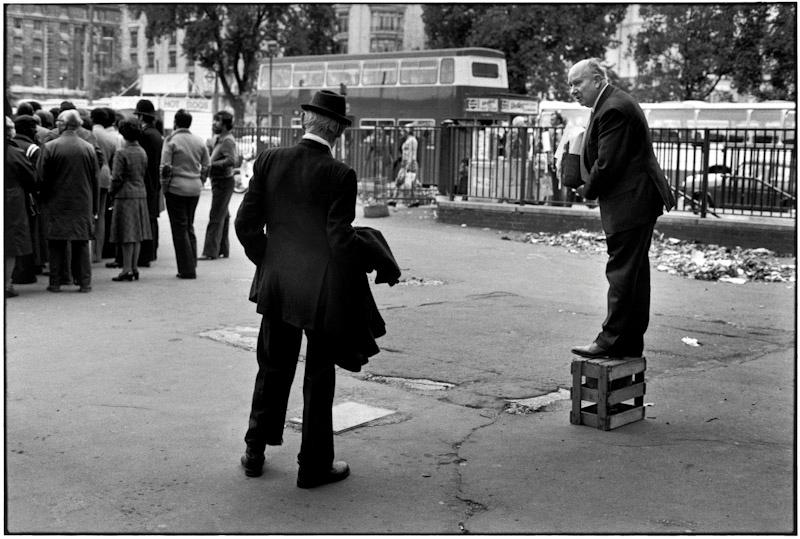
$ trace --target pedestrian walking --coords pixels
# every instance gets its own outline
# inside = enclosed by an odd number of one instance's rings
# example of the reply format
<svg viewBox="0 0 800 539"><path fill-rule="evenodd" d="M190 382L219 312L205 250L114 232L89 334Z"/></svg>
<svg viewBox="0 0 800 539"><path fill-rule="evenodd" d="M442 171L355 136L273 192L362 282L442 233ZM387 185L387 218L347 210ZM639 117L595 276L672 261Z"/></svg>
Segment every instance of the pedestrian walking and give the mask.
<svg viewBox="0 0 800 539"><path fill-rule="evenodd" d="M152 234L150 239L144 239L141 244L138 262L138 266L149 267L151 263L157 259L157 253L159 238L158 219L161 209L160 173L159 168L163 142L163 135L157 127L157 117L153 103L147 99L141 99L137 103L134 113L142 122L142 127L139 142L147 157L147 166L144 179L147 196L147 206L149 214L150 229Z"/></svg>
<svg viewBox="0 0 800 539"><path fill-rule="evenodd" d="M161 179L172 235L178 270L177 277L183 279L196 279L197 251L197 241L194 229L195 212L210 162L209 154L205 143L201 138L191 133L192 115L183 109L175 112L173 133L165 140L161 158Z"/></svg>
<svg viewBox="0 0 800 539"><path fill-rule="evenodd" d="M229 232L230 214L228 208L235 184L234 169L238 161L238 156L235 141L231 133L233 126L233 116L228 111L220 111L214 115L212 129L216 137L210 157L210 177L212 193L212 199L202 256L207 260L230 256L229 239Z"/></svg>
<svg viewBox="0 0 800 539"><path fill-rule="evenodd" d="M582 173L584 179L583 196L588 199L598 199L602 224L606 237L608 256L606 275L609 284L607 312L601 331L590 345L572 347L572 352L583 357L640 357L645 343L643 338L649 322L650 292L650 272L648 254L655 222L666 207L667 212L676 204L669 185L654 155L648 124L641 109L631 96L608 83L605 70L597 59L584 59L573 65L567 76L572 98L593 111L583 140Z"/></svg>
<svg viewBox="0 0 800 539"><path fill-rule="evenodd" d="M122 247L122 272L112 281L130 281L139 279L138 265L141 242L152 238L145 180L148 163L148 157L139 142L141 135L139 122L134 119L124 119L118 126L119 133L124 138L123 146L115 152L110 194L114 202L110 233L110 241Z"/></svg>
<svg viewBox="0 0 800 539"><path fill-rule="evenodd" d="M14 297L18 295L12 284L12 277L17 258L31 253L33 248L26 204L27 194L35 189L36 178L35 171L24 151L18 147L13 140L15 134L14 123L9 117L5 117L4 145L5 149L4 188L4 286L6 298Z"/></svg>
<svg viewBox="0 0 800 539"><path fill-rule="evenodd" d="M73 283L79 285L81 293L91 291L91 261L88 241L93 238L93 229L98 210L97 203L98 184L97 180L98 162L94 147L78 136L77 131L82 122L79 113L73 109L67 109L58 116L57 125L60 131L58 138L47 142L41 150L42 154L38 164L38 172L42 183L41 196L50 264L50 283L47 290L60 293L68 259L67 248L71 246L71 266Z"/></svg>
<svg viewBox="0 0 800 539"><path fill-rule="evenodd" d="M335 364L356 372L378 350L375 339L386 332L365 276L370 267L387 268L375 280L396 283L400 273L381 235L366 239L353 228L357 188L356 171L333 157L331 149L351 122L346 116L345 97L326 90L315 93L310 104L302 104L305 135L296 146L263 151L256 160L253 177L236 216L235 230L248 258L257 265L250 296L262 318L256 353L258 365L248 429L245 436L246 450L241 460L246 476L261 476L266 445L281 445L289 395L304 331L307 339L303 393L304 404L297 487L310 488L342 480L351 472L346 462L334 461L332 415L335 381ZM383 255L371 254L370 246Z"/></svg>

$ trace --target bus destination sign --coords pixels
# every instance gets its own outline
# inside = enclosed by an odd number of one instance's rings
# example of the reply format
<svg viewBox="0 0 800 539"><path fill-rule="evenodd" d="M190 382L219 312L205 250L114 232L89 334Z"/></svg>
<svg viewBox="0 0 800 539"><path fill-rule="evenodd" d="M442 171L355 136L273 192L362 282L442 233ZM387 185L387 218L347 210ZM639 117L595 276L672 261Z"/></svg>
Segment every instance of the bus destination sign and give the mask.
<svg viewBox="0 0 800 539"><path fill-rule="evenodd" d="M495 113L499 111L499 104L497 98L471 97L466 97L465 110L467 112L493 112Z"/></svg>
<svg viewBox="0 0 800 539"><path fill-rule="evenodd" d="M538 114L538 100L532 99L508 98L500 98L500 112L505 113L512 114L529 115L534 116Z"/></svg>

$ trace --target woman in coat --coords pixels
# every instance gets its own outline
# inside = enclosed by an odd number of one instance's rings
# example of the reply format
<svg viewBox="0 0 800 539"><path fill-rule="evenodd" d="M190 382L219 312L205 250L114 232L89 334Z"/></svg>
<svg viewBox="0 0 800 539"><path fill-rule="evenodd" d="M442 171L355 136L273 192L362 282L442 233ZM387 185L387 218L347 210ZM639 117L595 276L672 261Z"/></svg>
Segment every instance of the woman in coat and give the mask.
<svg viewBox="0 0 800 539"><path fill-rule="evenodd" d="M5 158L4 181L4 213L5 269L5 298L14 297L19 294L14 290L11 280L17 256L22 256L32 253L33 249L26 206L26 189L29 193L35 189L35 170L23 151L18 148L11 139L14 137L14 123L6 116L5 123Z"/></svg>
<svg viewBox="0 0 800 539"><path fill-rule="evenodd" d="M115 153L110 194L114 200L114 204L110 235L110 241L122 245L123 271L112 281L127 281L138 280L139 276L137 264L141 241L152 239L147 202L147 195L144 179L147 166L147 155L139 143L140 130L138 120L128 118L119 123L118 129L124 140L122 148Z"/></svg>

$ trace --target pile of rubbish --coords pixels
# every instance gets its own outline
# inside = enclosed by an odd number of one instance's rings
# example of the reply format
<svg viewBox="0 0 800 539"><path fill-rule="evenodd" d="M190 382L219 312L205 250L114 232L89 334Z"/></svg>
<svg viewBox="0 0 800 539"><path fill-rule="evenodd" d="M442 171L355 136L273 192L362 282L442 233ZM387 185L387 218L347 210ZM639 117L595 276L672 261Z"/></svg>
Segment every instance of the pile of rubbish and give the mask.
<svg viewBox="0 0 800 539"><path fill-rule="evenodd" d="M796 282L796 264L782 264L774 252L764 248L748 249L723 247L716 245L708 245L680 240L675 238L667 238L655 231L649 255L657 270L700 280L719 281L740 284L750 281L775 282ZM606 253L605 235L580 229L560 234L541 233L527 233L515 238L506 235L502 238L532 243L562 247L573 253L585 252L594 253Z"/></svg>

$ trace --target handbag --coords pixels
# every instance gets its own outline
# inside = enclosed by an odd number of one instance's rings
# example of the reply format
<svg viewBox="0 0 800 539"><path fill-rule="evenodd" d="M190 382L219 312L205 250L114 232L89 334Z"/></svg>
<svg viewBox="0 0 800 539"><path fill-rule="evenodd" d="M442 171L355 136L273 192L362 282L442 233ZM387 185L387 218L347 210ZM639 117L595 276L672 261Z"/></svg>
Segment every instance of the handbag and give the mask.
<svg viewBox="0 0 800 539"><path fill-rule="evenodd" d="M579 154L574 154L569 151L569 142L567 142L564 153L562 157L561 168L561 184L570 188L577 188L584 184L581 173L581 166L580 159L583 157Z"/></svg>

